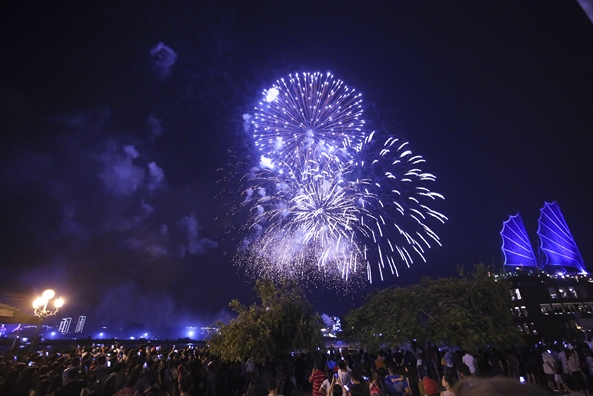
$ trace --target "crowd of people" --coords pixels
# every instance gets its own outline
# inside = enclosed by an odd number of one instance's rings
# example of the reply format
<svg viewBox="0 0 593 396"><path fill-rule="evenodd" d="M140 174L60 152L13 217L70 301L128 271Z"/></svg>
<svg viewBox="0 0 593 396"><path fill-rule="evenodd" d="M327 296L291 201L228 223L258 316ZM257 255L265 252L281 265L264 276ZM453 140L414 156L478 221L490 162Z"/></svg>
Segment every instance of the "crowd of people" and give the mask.
<svg viewBox="0 0 593 396"><path fill-rule="evenodd" d="M246 358L235 362L225 362L206 347L197 348L190 345L182 348L145 345L135 348L126 348L120 345L104 346L74 347L59 351L42 350L28 355L16 356L10 353L0 357L0 396L267 396L292 396L298 394L309 394L315 396L460 396L476 394L494 394L492 389L507 389L507 394L544 394L548 393L593 396L593 355L587 343L540 345L518 351L508 351L504 353L488 348L474 354L457 349L440 349L429 343L422 346L415 342L403 349L381 350L375 354L359 349L331 349L305 353L297 353L279 360Z"/></svg>

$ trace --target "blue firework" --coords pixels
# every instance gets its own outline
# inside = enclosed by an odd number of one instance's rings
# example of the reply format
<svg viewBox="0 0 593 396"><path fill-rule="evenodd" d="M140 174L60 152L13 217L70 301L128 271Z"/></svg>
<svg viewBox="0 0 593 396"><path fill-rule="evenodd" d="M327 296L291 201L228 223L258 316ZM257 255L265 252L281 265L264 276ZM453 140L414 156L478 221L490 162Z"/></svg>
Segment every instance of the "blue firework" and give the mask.
<svg viewBox="0 0 593 396"><path fill-rule="evenodd" d="M360 147L365 136L363 128L361 94L357 94L340 80L334 78L332 74L310 73L298 73L285 79L280 79L269 89L263 93L264 97L256 108L252 123L255 144L260 154L275 166L286 165L293 169L306 167L326 161L347 162Z"/></svg>
<svg viewBox="0 0 593 396"><path fill-rule="evenodd" d="M354 181L366 199L360 202L365 208L361 210L360 229L364 231L361 242L365 247L365 260L369 265L368 277L372 281L371 266L377 269L383 281L383 270L387 268L392 273L398 275L398 263L404 263L408 268L416 256L425 261L425 251L435 245L441 246L439 237L430 226L434 222L444 223L447 219L445 215L431 208L435 201L444 199L442 194L430 190L430 184L437 179L433 174L422 171L420 167L426 161L419 155L414 155L406 141L391 135L383 140L375 139L372 132L364 143L360 158L352 175L357 177Z"/></svg>
<svg viewBox="0 0 593 396"><path fill-rule="evenodd" d="M444 223L448 218L431 207L433 202L444 198L429 188L436 176L421 170L424 159L410 150L408 142L393 136L381 139L365 131L360 96L329 74L306 73L279 80L273 87L266 91L253 119L253 134L260 161L243 179L241 207L248 208L248 221L243 226L244 244L240 254L244 264L258 276L305 277L315 273L332 278L355 279L365 273L371 283L376 272L383 279L385 270L399 276L398 266L411 266L415 258L425 259L425 251L441 241L431 227L434 222Z"/></svg>

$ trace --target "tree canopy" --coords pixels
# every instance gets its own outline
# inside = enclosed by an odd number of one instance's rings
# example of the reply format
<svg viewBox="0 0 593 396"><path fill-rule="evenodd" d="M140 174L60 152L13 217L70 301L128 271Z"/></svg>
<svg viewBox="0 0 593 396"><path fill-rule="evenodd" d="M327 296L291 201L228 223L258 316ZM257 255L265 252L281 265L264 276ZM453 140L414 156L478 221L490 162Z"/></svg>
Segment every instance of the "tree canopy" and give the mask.
<svg viewBox="0 0 593 396"><path fill-rule="evenodd" d="M351 340L372 348L385 345L392 346L400 345L417 339L455 346L471 351L476 351L481 347L489 345L502 350L522 342L522 336L513 323L512 304L509 293L510 285L506 280L496 279L484 264L478 264L469 276L460 269L460 277L439 279L423 278L419 284L405 287L393 287L369 295L362 307L352 312L345 318L344 335Z"/></svg>
<svg viewBox="0 0 593 396"><path fill-rule="evenodd" d="M304 297L300 289L296 283L288 281L281 283L278 287L268 280L257 281L255 289L262 305L254 304L248 308L236 300L231 301L229 305L239 315L227 325L220 324L220 331L210 340L211 350L219 354L224 361L235 361L246 357L263 358L269 357L278 358L284 357L294 350L309 349L315 349L323 344L321 329L322 325L322 320L312 306Z"/></svg>

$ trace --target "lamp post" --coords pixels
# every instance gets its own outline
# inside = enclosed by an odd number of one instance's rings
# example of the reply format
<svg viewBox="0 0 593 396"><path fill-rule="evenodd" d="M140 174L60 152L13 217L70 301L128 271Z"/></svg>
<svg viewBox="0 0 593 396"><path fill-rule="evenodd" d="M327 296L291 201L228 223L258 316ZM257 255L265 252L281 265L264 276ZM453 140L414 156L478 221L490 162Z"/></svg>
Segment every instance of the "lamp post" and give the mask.
<svg viewBox="0 0 593 396"><path fill-rule="evenodd" d="M39 321L35 335L31 343L31 351L33 351L34 346L38 337L44 319L50 316L55 315L58 311L63 305L65 301L61 298L54 299L55 295L54 291L50 289L43 291L42 297L35 299L32 305L34 309L34 315L38 317ZM48 309L48 303L53 299L53 304L56 309Z"/></svg>

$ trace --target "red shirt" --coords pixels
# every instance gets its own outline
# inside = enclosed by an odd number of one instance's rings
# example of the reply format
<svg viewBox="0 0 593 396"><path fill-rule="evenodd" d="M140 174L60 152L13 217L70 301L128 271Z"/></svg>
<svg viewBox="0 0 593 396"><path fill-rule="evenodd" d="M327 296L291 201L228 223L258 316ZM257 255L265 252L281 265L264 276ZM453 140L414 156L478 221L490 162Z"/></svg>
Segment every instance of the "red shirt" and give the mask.
<svg viewBox="0 0 593 396"><path fill-rule="evenodd" d="M315 369L313 373L311 375L308 381L312 383L312 395L315 396L323 396L323 392L319 390L322 384L325 379L325 374L322 370Z"/></svg>

